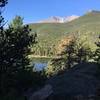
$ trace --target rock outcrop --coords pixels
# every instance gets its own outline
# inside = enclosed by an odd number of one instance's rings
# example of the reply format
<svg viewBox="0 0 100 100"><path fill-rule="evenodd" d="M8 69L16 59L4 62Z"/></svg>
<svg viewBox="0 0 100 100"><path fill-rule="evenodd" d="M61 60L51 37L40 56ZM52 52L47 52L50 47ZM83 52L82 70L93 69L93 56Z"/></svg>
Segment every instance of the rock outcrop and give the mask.
<svg viewBox="0 0 100 100"><path fill-rule="evenodd" d="M29 100L47 100L46 98L48 98L48 100L62 100L66 100L66 98L69 100L95 100L96 90L97 92L97 87L99 86L100 82L98 79L96 74L97 70L97 69L99 65L98 65L94 63L83 63L81 64L75 65L74 67L60 75L52 77L52 78L47 81L47 84L50 84L44 87L40 90L36 92L31 96ZM100 98L98 99L96 100L99 100Z"/></svg>
<svg viewBox="0 0 100 100"><path fill-rule="evenodd" d="M57 95L67 95L74 96L81 95L85 97L87 97L91 95L95 95L97 87L99 86L100 82L97 78L96 71L97 73L97 69L99 65L98 65L94 63L81 63L83 64L79 64L75 66L71 69L68 71L67 71L62 75L56 76L49 80L48 83L51 84L52 88L53 87L54 94Z"/></svg>

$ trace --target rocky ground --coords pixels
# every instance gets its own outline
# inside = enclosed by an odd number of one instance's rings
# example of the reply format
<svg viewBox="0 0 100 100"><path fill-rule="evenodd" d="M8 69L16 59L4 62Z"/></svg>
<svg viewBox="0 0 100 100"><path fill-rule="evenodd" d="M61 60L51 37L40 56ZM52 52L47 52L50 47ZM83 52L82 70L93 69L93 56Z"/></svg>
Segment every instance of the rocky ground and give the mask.
<svg viewBox="0 0 100 100"><path fill-rule="evenodd" d="M78 100L98 100L100 99L98 96L99 99L95 99L95 97L97 90L98 85L99 87L100 82L98 78L97 77L97 73L96 75L98 68L99 65L98 65L94 63L84 63L77 65L72 68L71 69L67 71L63 74L56 76L53 77L47 81L47 85L40 90L34 93L29 100L47 100L48 97L48 100L66 100L68 98L69 98L68 100L75 100L73 99ZM37 97L36 96L40 98L36 99L35 98Z"/></svg>

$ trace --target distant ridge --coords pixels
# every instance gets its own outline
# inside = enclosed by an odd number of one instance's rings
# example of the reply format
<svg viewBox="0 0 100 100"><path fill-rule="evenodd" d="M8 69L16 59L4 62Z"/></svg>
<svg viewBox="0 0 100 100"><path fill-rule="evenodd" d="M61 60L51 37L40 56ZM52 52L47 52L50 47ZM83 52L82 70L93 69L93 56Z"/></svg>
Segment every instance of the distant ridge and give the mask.
<svg viewBox="0 0 100 100"><path fill-rule="evenodd" d="M72 16L63 17L57 16L53 16L43 20L42 20L37 23L66 23L76 19L80 17L76 15L72 15Z"/></svg>

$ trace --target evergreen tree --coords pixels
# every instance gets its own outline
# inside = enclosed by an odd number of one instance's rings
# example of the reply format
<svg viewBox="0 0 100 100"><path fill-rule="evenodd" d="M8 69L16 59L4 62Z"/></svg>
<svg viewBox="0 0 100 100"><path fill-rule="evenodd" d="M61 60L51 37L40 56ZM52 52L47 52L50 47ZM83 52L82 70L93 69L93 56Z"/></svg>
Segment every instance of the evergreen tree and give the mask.
<svg viewBox="0 0 100 100"><path fill-rule="evenodd" d="M17 17L21 20L19 21L16 17L13 21L15 22L11 22L14 24L8 25L10 26L6 29L3 29L3 26L1 26L0 31L0 96L1 94L4 98L5 97L12 91L16 91L17 95L18 94L22 92L26 89L27 89L34 84L34 88L36 87L35 84L40 84L41 82L39 83L37 78L34 77L37 77L41 79L42 81L40 74L32 72L32 67L30 67L30 62L28 58L28 56L31 50L30 46L35 43L35 36L37 35L31 35L30 32L32 30L30 30L28 25L22 25L22 21L21 17ZM38 83L33 83L36 82Z"/></svg>
<svg viewBox="0 0 100 100"><path fill-rule="evenodd" d="M85 42L81 42L77 44L77 48L76 57L76 62L79 63L87 62L91 59L93 54L89 46L88 45L88 44L83 43Z"/></svg>
<svg viewBox="0 0 100 100"><path fill-rule="evenodd" d="M1 51L4 41L3 27L5 25L4 18L2 16L2 10L5 6L7 4L8 0L0 0L0 48L1 46L0 51ZM2 84L3 85L2 79L3 80L4 80L3 76L4 78L3 74L6 73L2 70L4 69L1 65L1 63L0 63L0 93L0 95L2 90L3 90ZM1 59L0 58L0 62L1 62L1 60L4 58ZM0 57L1 58L1 55Z"/></svg>
<svg viewBox="0 0 100 100"><path fill-rule="evenodd" d="M16 17L15 15L15 17L10 24L11 27L15 28L19 28L23 26L23 18L22 17L17 15Z"/></svg>
<svg viewBox="0 0 100 100"><path fill-rule="evenodd" d="M75 56L76 51L76 47L75 49L76 44L76 40L72 39L74 40L70 41L70 43L66 45L65 49L63 53L60 55L64 55L66 59L66 65L65 65L67 69L71 68L75 62L75 58L76 54Z"/></svg>
<svg viewBox="0 0 100 100"><path fill-rule="evenodd" d="M21 74L27 70L28 70L29 62L28 57L28 53L29 55L30 50L29 46L33 43L33 39L31 35L29 35L30 30L28 26L25 26L18 28L19 27L15 28L14 26L14 28L10 26L8 29L3 30L1 35L0 38L0 66L2 70L1 69L2 80L1 84L2 83L1 87L3 88L2 90L6 89L6 92L8 87L11 88L11 86L15 85L17 84L19 79L18 79L19 74ZM3 79L4 77L4 81Z"/></svg>
<svg viewBox="0 0 100 100"><path fill-rule="evenodd" d="M95 54L95 61L100 64L100 35L99 37L99 41L96 43L97 47Z"/></svg>
<svg viewBox="0 0 100 100"><path fill-rule="evenodd" d="M74 35L72 39L69 43L69 44L64 45L65 49L61 52L60 57L61 58L53 59L50 61L46 70L48 76L58 74L64 72L64 70L67 70L74 66L76 64L87 62L91 59L92 55L92 52L90 48L87 43L84 42L86 41L79 41L79 38L78 37L74 37Z"/></svg>
<svg viewBox="0 0 100 100"><path fill-rule="evenodd" d="M20 100L16 98L20 97L19 96L19 94L26 90L32 86L35 89L44 82L45 76L44 78L44 73L40 72L33 72L33 66L30 66L30 61L28 57L28 56L30 53L31 49L31 45L36 43L35 39L36 35L35 33L34 35L30 34L30 30L31 31L28 25L23 25L23 18L19 17L21 16L16 16L15 18L9 26L9 27L5 29L4 26L5 24L4 19L1 14L2 14L2 11L0 11L0 100ZM7 4L7 0L0 0L0 8L2 8Z"/></svg>

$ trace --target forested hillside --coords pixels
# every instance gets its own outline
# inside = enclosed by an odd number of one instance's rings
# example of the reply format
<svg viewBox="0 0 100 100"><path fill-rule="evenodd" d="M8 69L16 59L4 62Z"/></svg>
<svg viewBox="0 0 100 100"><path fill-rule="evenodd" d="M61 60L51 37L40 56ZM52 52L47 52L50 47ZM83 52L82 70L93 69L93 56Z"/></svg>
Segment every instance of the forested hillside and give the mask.
<svg viewBox="0 0 100 100"><path fill-rule="evenodd" d="M59 41L61 41L66 37L74 33L76 35L80 35L80 37L84 37L84 35L87 42L88 40L88 43L93 44L94 40L95 42L95 37L96 39L99 33L100 35L99 31L100 33L100 12L98 11L90 11L92 12L88 12L84 15L75 20L72 21L68 23L40 23L30 24L30 27L32 30L31 34L36 33L37 35L37 42L38 42L35 48L31 50L33 51L32 53L33 55L48 56L55 56L53 55L57 54L58 48L57 50L58 44L63 43ZM92 49L95 48L94 45L92 45Z"/></svg>

